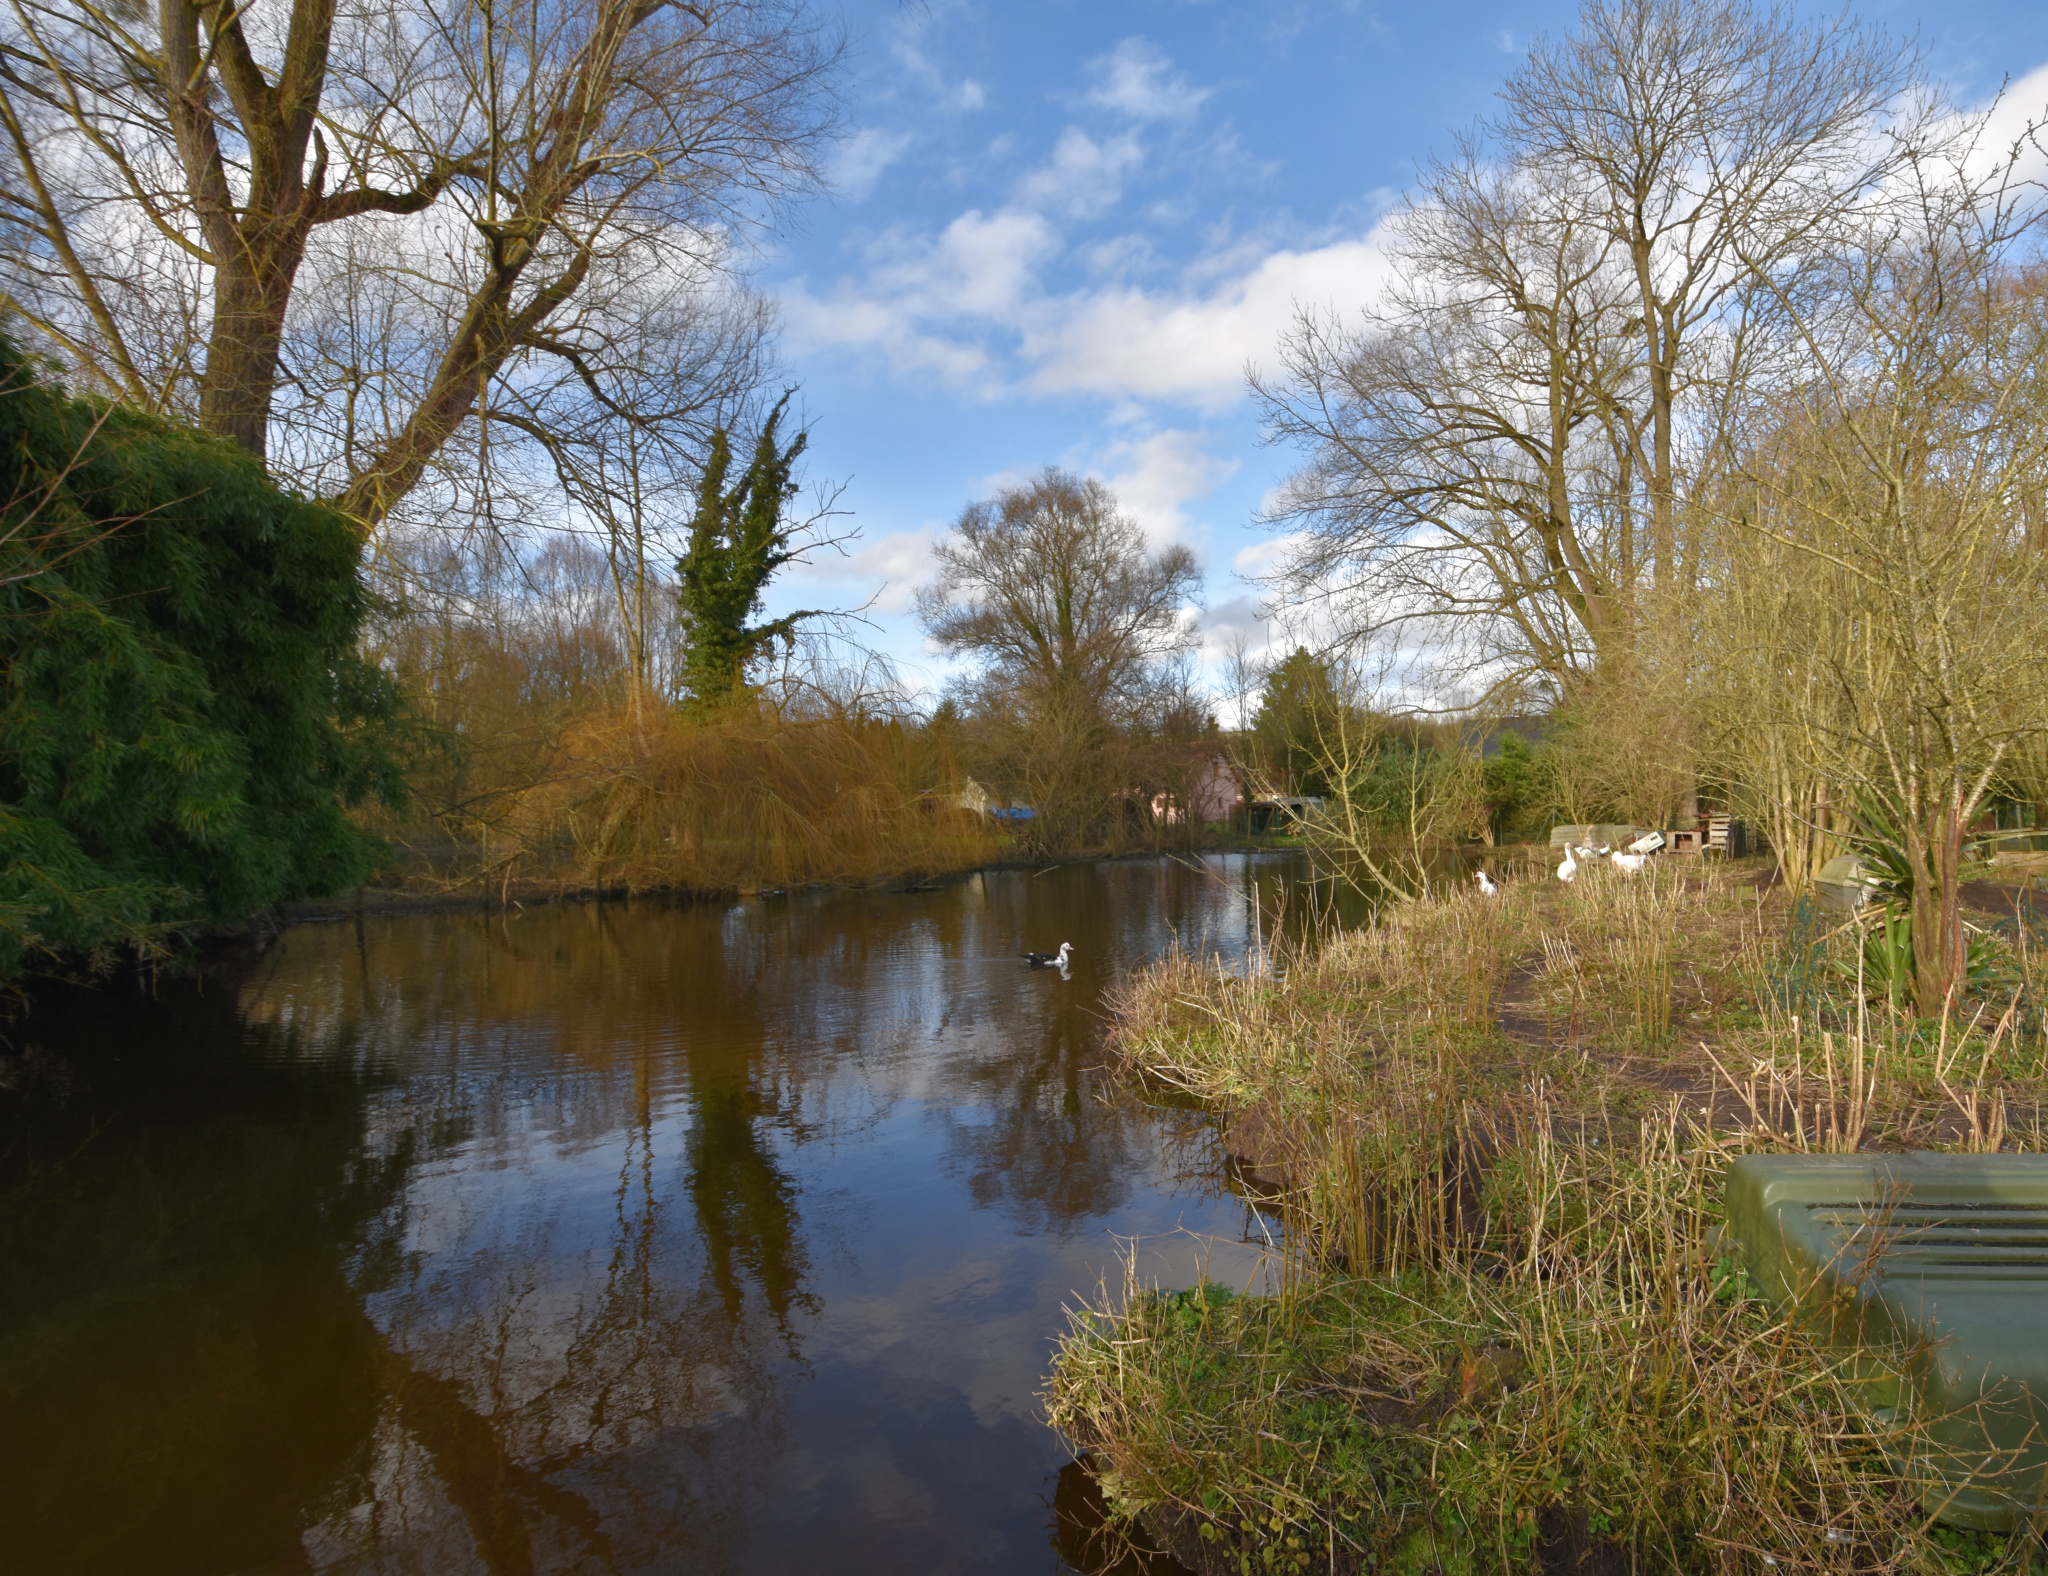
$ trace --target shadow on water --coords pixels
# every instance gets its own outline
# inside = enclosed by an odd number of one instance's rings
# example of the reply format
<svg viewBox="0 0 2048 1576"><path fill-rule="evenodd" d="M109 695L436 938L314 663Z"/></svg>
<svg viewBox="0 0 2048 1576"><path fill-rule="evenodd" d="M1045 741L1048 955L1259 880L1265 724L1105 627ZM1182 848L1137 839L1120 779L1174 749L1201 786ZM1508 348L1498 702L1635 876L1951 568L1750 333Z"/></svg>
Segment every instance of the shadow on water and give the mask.
<svg viewBox="0 0 2048 1576"><path fill-rule="evenodd" d="M1254 1278L1259 1258L1195 1116L1145 1107L1100 1075L1101 989L1172 942L1241 958L1250 940L1308 922L1314 894L1283 859L994 872L923 894L809 893L726 904L635 903L301 927L259 957L196 981L46 994L14 1028L0 1076L0 1569L42 1572L1104 1571L1104 1544L1074 1529L1089 1486L1039 1419L1035 1395L1068 1304L1115 1276L1128 1238L1150 1279ZM1018 952L1075 945L1073 980L1023 970Z"/></svg>
<svg viewBox="0 0 2048 1576"><path fill-rule="evenodd" d="M157 1002L124 990L46 1003L66 1029L46 1040L28 1023L0 1119L0 1485L0 1562L24 1571L282 1569L302 1567L301 1530L360 1475L385 1392L383 1340L364 1314L351 1263L376 1237L411 1157L373 1158L363 1147L366 1108L378 1081L343 1047L314 1056L266 1055L242 1034L232 999L171 985Z"/></svg>
<svg viewBox="0 0 2048 1576"><path fill-rule="evenodd" d="M1129 1534L1110 1526L1107 1506L1097 1480L1094 1463L1085 1459L1068 1463L1058 1473L1054 1501L1055 1520L1054 1545L1067 1566L1088 1576L1183 1576L1187 1568L1146 1539L1141 1529Z"/></svg>

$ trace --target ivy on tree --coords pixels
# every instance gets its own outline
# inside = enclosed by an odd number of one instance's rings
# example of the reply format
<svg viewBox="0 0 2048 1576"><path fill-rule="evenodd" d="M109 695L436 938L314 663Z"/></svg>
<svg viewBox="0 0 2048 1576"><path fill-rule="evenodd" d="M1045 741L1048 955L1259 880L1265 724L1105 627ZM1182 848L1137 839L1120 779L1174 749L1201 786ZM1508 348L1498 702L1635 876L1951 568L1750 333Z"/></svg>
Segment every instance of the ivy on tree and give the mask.
<svg viewBox="0 0 2048 1576"><path fill-rule="evenodd" d="M759 625L748 622L762 611L764 587L779 569L800 557L799 525L787 519L787 507L799 489L791 472L807 445L808 433L799 431L785 449L778 433L790 396L786 393L769 414L756 440L752 461L729 488L732 454L727 430L716 428L700 485L688 547L678 562L680 610L684 636L681 682L686 701L697 711L713 711L744 697L746 668L776 640L790 640L801 621L821 614L807 609Z"/></svg>

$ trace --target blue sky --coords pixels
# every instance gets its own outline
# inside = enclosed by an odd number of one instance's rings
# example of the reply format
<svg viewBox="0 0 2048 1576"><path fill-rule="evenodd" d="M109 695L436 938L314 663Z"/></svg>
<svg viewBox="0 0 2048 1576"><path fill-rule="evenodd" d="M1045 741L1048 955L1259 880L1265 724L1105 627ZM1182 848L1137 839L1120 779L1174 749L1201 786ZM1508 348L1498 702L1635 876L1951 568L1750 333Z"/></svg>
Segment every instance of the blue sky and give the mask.
<svg viewBox="0 0 2048 1576"><path fill-rule="evenodd" d="M1205 629L1214 652L1238 629L1264 641L1255 576L1273 558L1272 536L1252 525L1263 498L1291 466L1288 451L1265 448L1243 383L1246 362L1266 362L1295 302L1362 307L1379 276L1372 228L1429 153L1490 109L1494 91L1537 34L1569 31L1577 4L1390 4L1199 0L819 1L852 37L845 137L834 153L835 193L805 205L761 262L760 283L782 304L784 357L811 426L811 475L844 482L850 557L825 553L774 592L777 607L871 604L866 640L893 657L912 684L937 686L947 670L926 648L908 601L929 570L929 544L970 500L1052 463L1105 478L1155 542L1185 542L1207 570ZM1923 48L1933 71L1963 103L1985 102L2008 78L2029 98L2048 101L2048 6L2033 0L1904 1L1849 9Z"/></svg>

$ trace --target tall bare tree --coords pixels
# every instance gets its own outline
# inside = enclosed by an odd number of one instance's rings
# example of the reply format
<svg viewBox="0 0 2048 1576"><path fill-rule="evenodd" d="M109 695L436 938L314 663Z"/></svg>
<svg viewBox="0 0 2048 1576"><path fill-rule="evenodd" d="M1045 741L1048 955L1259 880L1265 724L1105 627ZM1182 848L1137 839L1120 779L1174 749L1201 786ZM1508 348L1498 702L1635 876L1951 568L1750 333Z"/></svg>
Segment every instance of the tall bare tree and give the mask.
<svg viewBox="0 0 2048 1576"><path fill-rule="evenodd" d="M1305 309L1283 347L1281 376L1256 382L1272 435L1308 451L1272 518L1304 530L1292 577L1345 597L1356 629L1418 624L1496 686L1532 680L1558 694L1612 657L1632 658L1638 592L1685 578L1681 523L1687 490L1726 458L1725 425L1754 372L1752 267L1796 252L1891 170L1895 146L1873 135L1875 120L1912 78L1912 55L1846 22L1806 25L1785 8L1760 10L1736 0L1594 0L1568 40L1541 43L1503 88L1501 113L1425 172L1417 194L1392 224L1394 276L1384 298L1351 324L1325 310Z"/></svg>
<svg viewBox="0 0 2048 1576"><path fill-rule="evenodd" d="M74 0L11 0L0 35L0 203L9 303L83 379L150 408L183 410L257 454L285 457L291 479L316 485L371 528L389 514L509 379L571 379L623 409L616 366L635 363L634 283L666 275L724 288L733 234L812 181L836 48L793 0L404 0L393 6L350 0L168 0L144 10Z"/></svg>
<svg viewBox="0 0 2048 1576"><path fill-rule="evenodd" d="M1199 571L1189 549L1175 545L1150 554L1138 524L1121 511L1113 494L1099 481L1048 468L1030 485L1002 489L994 498L969 505L936 549L940 575L919 592L917 608L940 649L976 659L999 686L1071 693L1104 714L1139 694L1151 665L1190 647L1195 636L1181 614L1199 592Z"/></svg>
<svg viewBox="0 0 2048 1576"><path fill-rule="evenodd" d="M1916 52L1840 16L1808 22L1786 3L1758 7L1743 0L1598 0L1585 6L1572 37L1540 43L1505 85L1493 135L1519 159L1553 170L1580 194L1585 218L1612 238L1634 293L1633 329L1640 335L1634 431L1648 446L1641 468L1650 508L1654 574L1661 589L1678 577L1679 429L1689 419L1698 429L1696 462L1712 463L1715 402L1730 396L1741 357L1748 267L1793 255L1894 166L1884 139L1872 139L1872 121L1913 81ZM1688 359L1696 334L1721 341L1695 364Z"/></svg>
<svg viewBox="0 0 2048 1576"><path fill-rule="evenodd" d="M1627 627L1622 605L1632 578L1631 449L1617 396L1627 376L1629 298L1605 233L1576 214L1576 193L1532 169L1491 169L1471 147L1457 159L1428 168L1421 193L1396 223L1396 275L1382 300L1354 327L1328 311L1303 311L1281 346L1282 378L1254 380L1272 434L1308 449L1309 461L1287 481L1270 519L1309 527L1288 570L1294 583L1352 599L1345 616L1354 634L1383 633L1417 625L1505 685L1536 679L1554 688L1587 669Z"/></svg>
<svg viewBox="0 0 2048 1576"><path fill-rule="evenodd" d="M1184 612L1200 593L1200 570L1185 546L1147 552L1142 531L1101 482L1049 468L1033 481L969 505L936 550L940 574L918 593L917 606L928 633L942 651L968 658L976 666L968 689L979 723L1001 739L998 765L1032 794L1043 822L1039 837L1060 845L1078 836L1113 796L1127 789L1115 750L1116 728L1155 697L1150 684L1161 664L1194 646L1196 635Z"/></svg>

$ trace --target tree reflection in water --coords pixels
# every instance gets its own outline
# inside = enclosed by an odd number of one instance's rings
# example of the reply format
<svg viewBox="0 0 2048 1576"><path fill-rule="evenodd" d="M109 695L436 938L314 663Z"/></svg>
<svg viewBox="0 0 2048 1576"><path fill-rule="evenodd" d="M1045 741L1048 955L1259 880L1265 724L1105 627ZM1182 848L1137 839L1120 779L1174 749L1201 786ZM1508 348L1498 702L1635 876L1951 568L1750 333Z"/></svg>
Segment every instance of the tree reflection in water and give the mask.
<svg viewBox="0 0 2048 1576"><path fill-rule="evenodd" d="M1179 937L1232 950L1282 916L1285 890L1161 862L989 876L922 895L821 894L713 906L645 903L298 927L232 979L40 1003L26 1036L44 1049L0 1097L8 1180L0 1197L0 1515L11 1559L33 1570L510 1572L860 1570L1029 1568L1045 1551L1060 1454L1031 1401L1064 1300L1114 1261L1114 1230L1165 1230L1203 1204L1173 1189L1176 1158L1207 1153L1185 1121L1107 1092L1097 1075L1100 986ZM1066 939L1078 948L1074 980L1024 974L1017 952ZM1201 1218L1237 1237L1233 1203Z"/></svg>
<svg viewBox="0 0 2048 1576"><path fill-rule="evenodd" d="M723 1567L736 1498L781 1447L778 1371L801 1364L802 1322L815 1312L795 1186L778 1161L771 1134L803 1132L804 1082L745 1053L685 1047L666 1028L679 1005L664 993L680 980L718 980L718 1008L687 1002L686 1010L741 1031L760 1011L746 982L724 974L711 915L682 909L679 924L647 924L593 907L551 912L530 928L502 919L463 921L441 947L420 949L411 923L365 926L352 976L331 958L339 934L302 934L303 957L249 1002L251 1015L320 1013L434 1064L438 1099L423 1102L417 1083L392 1119L443 1132L439 1161L420 1165L392 1215L400 1252L363 1287L370 1313L433 1386L394 1389L361 1498L326 1518L308 1540L317 1564L357 1569L630 1570L661 1568L682 1535L707 1571ZM300 981L334 994L316 1007L299 995Z"/></svg>

